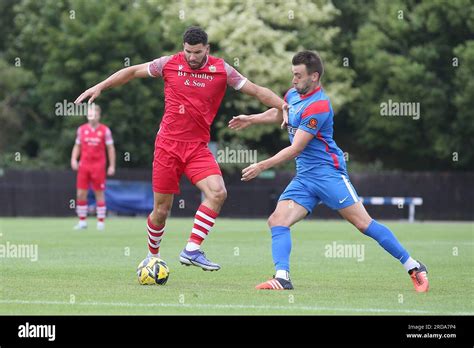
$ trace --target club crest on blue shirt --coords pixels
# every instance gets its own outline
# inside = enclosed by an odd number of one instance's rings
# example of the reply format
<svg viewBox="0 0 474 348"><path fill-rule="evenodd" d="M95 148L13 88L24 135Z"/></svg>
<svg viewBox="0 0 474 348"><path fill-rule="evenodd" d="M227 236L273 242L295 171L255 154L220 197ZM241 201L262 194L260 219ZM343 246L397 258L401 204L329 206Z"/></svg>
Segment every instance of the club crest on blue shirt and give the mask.
<svg viewBox="0 0 474 348"><path fill-rule="evenodd" d="M317 119L313 118L311 118L308 123L308 128L315 129L317 128L317 123L318 125Z"/></svg>

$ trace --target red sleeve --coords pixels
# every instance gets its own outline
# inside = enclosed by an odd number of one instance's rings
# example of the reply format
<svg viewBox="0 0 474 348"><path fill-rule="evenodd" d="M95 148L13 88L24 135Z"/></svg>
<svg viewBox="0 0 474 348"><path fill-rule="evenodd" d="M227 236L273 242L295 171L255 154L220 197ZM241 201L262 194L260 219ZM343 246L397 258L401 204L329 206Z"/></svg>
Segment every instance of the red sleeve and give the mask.
<svg viewBox="0 0 474 348"><path fill-rule="evenodd" d="M237 70L228 64L228 63L224 62L225 68L227 75L227 84L237 90L241 89L247 80L244 76L240 74Z"/></svg>
<svg viewBox="0 0 474 348"><path fill-rule="evenodd" d="M149 63L148 68L148 72L149 76L154 77L158 77L162 76L163 69L165 65L171 58L171 56L163 56L157 59L156 59Z"/></svg>
<svg viewBox="0 0 474 348"><path fill-rule="evenodd" d="M106 127L105 134L105 144L108 145L112 145L114 143L111 131L108 127Z"/></svg>

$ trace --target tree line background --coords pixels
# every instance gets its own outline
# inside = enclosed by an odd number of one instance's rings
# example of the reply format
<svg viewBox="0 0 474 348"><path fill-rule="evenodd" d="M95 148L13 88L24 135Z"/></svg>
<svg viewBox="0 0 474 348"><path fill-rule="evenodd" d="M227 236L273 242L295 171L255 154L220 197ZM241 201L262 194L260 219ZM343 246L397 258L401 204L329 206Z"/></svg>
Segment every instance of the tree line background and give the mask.
<svg viewBox="0 0 474 348"><path fill-rule="evenodd" d="M265 86L282 95L291 87L291 58L299 49L317 50L322 55L326 71L322 81L335 109L335 141L349 156L348 167L352 170L474 170L474 79L474 7L470 0L411 0L253 1L77 0L1 0L0 8L0 166L27 168L67 168L77 126L87 121L82 117L59 117L55 113L57 103L72 102L84 90L126 66L138 64L182 50L182 35L187 26L199 25L209 33L212 54L223 58L253 82ZM164 108L163 82L158 79L139 79L119 88L106 91L96 100L103 108L103 122L112 129L117 150L117 167L151 167L154 140ZM287 134L277 126L259 126L237 133L227 129L227 123L233 115L261 112L267 108L257 101L229 88L212 127L212 139L222 147L257 149L260 158L273 154L288 144ZM421 114L418 120L407 117L381 117L380 104L390 100L398 102L419 102Z"/></svg>

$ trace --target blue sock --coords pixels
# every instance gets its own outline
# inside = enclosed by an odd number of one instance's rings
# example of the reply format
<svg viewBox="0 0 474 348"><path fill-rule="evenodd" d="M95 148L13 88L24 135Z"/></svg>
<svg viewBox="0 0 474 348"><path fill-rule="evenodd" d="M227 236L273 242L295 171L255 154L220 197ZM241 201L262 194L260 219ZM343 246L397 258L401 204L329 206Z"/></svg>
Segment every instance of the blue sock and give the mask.
<svg viewBox="0 0 474 348"><path fill-rule="evenodd" d="M364 233L369 236L376 240L386 251L396 258L403 264L408 260L409 254L406 250L400 243L390 229L374 220L373 219Z"/></svg>
<svg viewBox="0 0 474 348"><path fill-rule="evenodd" d="M281 226L275 226L271 228L272 238L272 254L275 267L276 270L285 270L289 272L289 261L291 250L291 236L289 227Z"/></svg>

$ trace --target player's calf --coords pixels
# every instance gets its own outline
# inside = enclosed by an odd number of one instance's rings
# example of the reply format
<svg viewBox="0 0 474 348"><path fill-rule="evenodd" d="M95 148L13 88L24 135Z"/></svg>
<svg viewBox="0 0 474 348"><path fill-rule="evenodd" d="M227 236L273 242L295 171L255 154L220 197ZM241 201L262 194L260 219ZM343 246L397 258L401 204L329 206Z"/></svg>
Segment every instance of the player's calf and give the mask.
<svg viewBox="0 0 474 348"><path fill-rule="evenodd" d="M219 265L208 260L200 249L201 245L204 241L213 227L218 216L218 213L205 205L201 203L196 213L194 220L194 224L189 238L185 248L180 255L180 263L187 265L192 265L200 267L205 270L216 270L221 269Z"/></svg>
<svg viewBox="0 0 474 348"><path fill-rule="evenodd" d="M164 232L165 228L165 224L159 225L155 225L151 220L151 214L147 220L148 247L149 251L148 256L160 257L159 250L161 242Z"/></svg>
<svg viewBox="0 0 474 348"><path fill-rule="evenodd" d="M159 251L161 242L165 231L165 226L166 220L169 215L172 206L173 198L173 194L164 194L156 192L154 194L154 208L150 215L148 216L147 221L147 234L148 256L160 257Z"/></svg>
<svg viewBox="0 0 474 348"><path fill-rule="evenodd" d="M268 222L270 229L272 241L272 256L276 271L274 278L266 282L260 284L255 288L260 289L278 290L293 289L289 276L290 262L290 257L292 245L291 237L290 226L302 219L308 214L308 210L301 205L290 199L286 200L279 201L275 210L269 217Z"/></svg>
<svg viewBox="0 0 474 348"><path fill-rule="evenodd" d="M105 201L97 201L97 205L96 209L97 215L97 230L102 231L105 229L106 206Z"/></svg>
<svg viewBox="0 0 474 348"><path fill-rule="evenodd" d="M88 209L87 200L79 200L79 198L76 202L76 212L79 219L78 223L74 226L75 231L76 230L80 230L88 228L87 227L87 211Z"/></svg>
<svg viewBox="0 0 474 348"><path fill-rule="evenodd" d="M426 278L427 271L425 266L412 258L408 252L401 244L389 228L384 225L379 223L373 219L364 233L368 236L376 240L382 248L383 248L401 263L405 269L410 275L414 284L416 292L427 292L429 287L427 276Z"/></svg>

